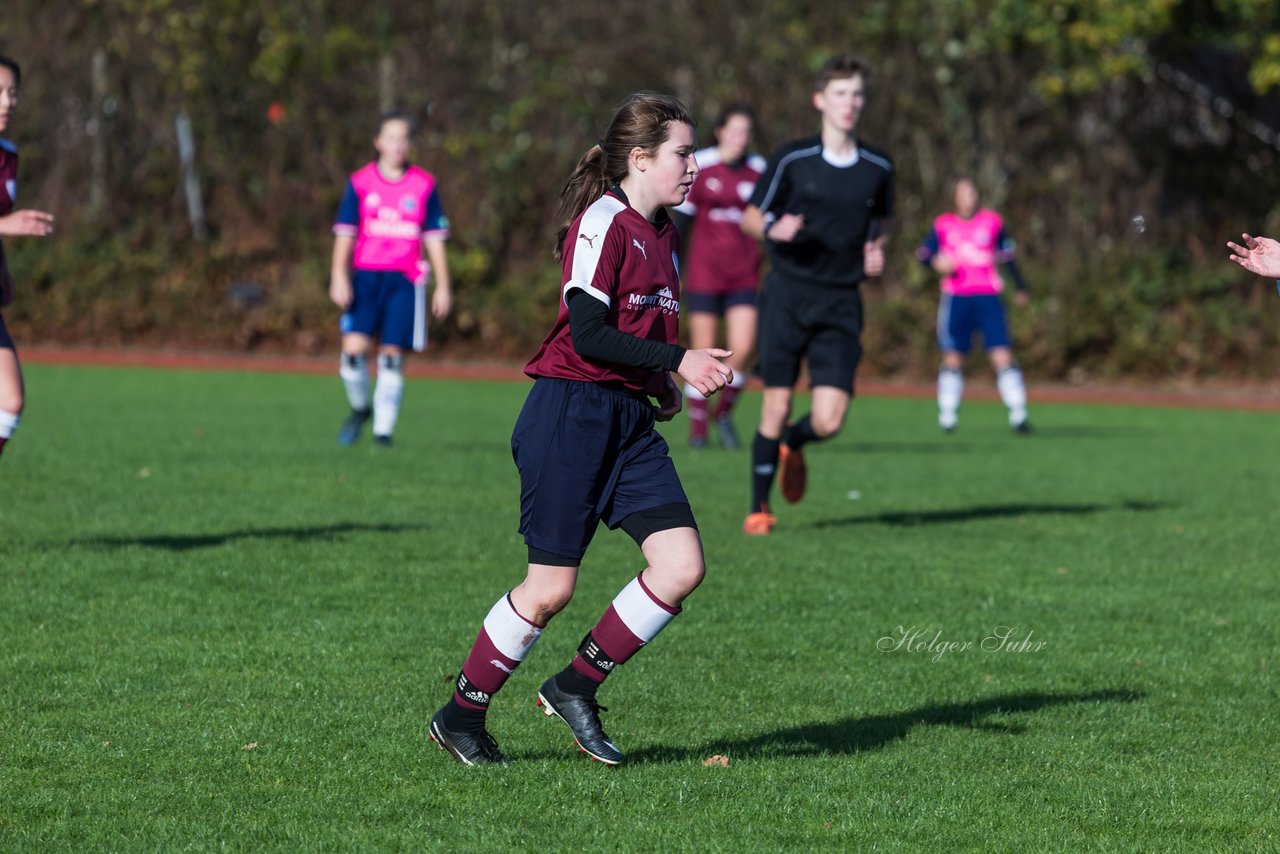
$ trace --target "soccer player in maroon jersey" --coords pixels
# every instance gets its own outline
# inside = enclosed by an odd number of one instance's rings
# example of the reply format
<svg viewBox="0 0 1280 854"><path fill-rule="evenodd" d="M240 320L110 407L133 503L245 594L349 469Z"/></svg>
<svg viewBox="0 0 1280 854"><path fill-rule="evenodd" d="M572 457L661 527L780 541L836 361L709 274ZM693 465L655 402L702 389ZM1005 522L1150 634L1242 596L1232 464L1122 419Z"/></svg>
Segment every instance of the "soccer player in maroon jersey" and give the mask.
<svg viewBox="0 0 1280 854"><path fill-rule="evenodd" d="M739 390L748 380L747 366L755 345L760 253L758 242L740 230L743 212L766 165L764 158L749 154L755 115L746 105L734 104L723 109L715 122L715 146L696 152L700 172L684 204L675 211L691 218L691 235L682 270L691 347L698 349L714 347L720 318L725 320L727 348L735 353L727 362L734 371L734 379L719 395L713 415L721 445L732 450L740 445L730 415ZM685 387L690 423L690 446L706 446L709 417L707 398L692 387Z"/></svg>
<svg viewBox="0 0 1280 854"><path fill-rule="evenodd" d="M464 765L504 763L506 759L485 726L489 702L527 655L549 621L571 601L581 561L599 523L626 531L638 544L648 566L625 586L586 635L570 664L540 686L537 705L569 726L580 749L610 766L624 758L602 729L596 693L600 684L679 614L683 600L699 585L705 572L701 542L690 506L655 420L670 420L681 409L681 391L671 371L708 396L733 380L726 349L684 349L676 343L681 294L676 265L677 234L667 209L683 202L698 171L692 118L682 103L663 95L639 92L620 106L603 138L584 155L561 193L556 255L562 262L562 297L554 326L525 370L535 380L513 431L512 447L521 482L521 530L529 551L525 581L500 597L488 613L458 677L452 697L430 720L430 738Z"/></svg>
<svg viewBox="0 0 1280 854"><path fill-rule="evenodd" d="M15 210L18 160L17 147L6 139L0 137L0 237L17 236L46 236L52 233L54 218L50 213L32 210ZM17 427L24 404L24 387L21 368L14 343L0 315L0 454ZM19 64L0 54L0 134L7 130L17 106L21 74ZM6 262L3 243L0 241L0 309L13 302L15 290L14 282Z"/></svg>

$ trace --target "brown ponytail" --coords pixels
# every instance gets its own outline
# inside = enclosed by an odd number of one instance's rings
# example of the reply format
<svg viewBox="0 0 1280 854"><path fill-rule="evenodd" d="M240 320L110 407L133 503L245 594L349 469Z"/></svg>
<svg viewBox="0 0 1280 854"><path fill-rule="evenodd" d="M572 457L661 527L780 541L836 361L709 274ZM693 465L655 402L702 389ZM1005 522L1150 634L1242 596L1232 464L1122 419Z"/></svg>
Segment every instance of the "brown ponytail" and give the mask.
<svg viewBox="0 0 1280 854"><path fill-rule="evenodd" d="M673 97L641 91L629 96L617 110L603 139L583 155L561 192L557 213L559 225L554 257L561 258L565 238L574 221L584 210L627 176L630 151L637 148L654 154L668 137L670 123L677 122L694 126L695 122L685 106Z"/></svg>

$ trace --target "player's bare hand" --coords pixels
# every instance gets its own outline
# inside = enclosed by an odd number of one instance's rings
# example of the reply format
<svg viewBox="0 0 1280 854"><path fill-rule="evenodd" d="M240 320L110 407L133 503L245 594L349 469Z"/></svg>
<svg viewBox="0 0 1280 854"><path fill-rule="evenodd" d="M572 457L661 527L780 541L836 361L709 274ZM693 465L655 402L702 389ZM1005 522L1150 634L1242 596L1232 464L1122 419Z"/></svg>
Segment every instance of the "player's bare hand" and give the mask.
<svg viewBox="0 0 1280 854"><path fill-rule="evenodd" d="M55 216L46 212L25 209L16 211L4 217L0 217L0 235L7 236L47 236L53 233Z"/></svg>
<svg viewBox="0 0 1280 854"><path fill-rule="evenodd" d="M765 236L773 242L784 243L792 242L804 226L804 217L800 214L788 214L781 215L766 232Z"/></svg>
<svg viewBox="0 0 1280 854"><path fill-rule="evenodd" d="M931 265L936 272L943 276L947 276L954 272L956 268L955 260L948 253L940 252L932 260Z"/></svg>
<svg viewBox="0 0 1280 854"><path fill-rule="evenodd" d="M1232 252L1230 259L1246 269L1259 275L1274 278L1280 278L1280 243L1273 239L1264 237L1255 237L1245 233L1242 237L1244 246L1228 241L1227 246Z"/></svg>
<svg viewBox="0 0 1280 854"><path fill-rule="evenodd" d="M881 275L885 266L885 259L883 247L877 242L871 241L863 244L864 272L868 277L875 277Z"/></svg>
<svg viewBox="0 0 1280 854"><path fill-rule="evenodd" d="M732 351L715 348L687 350L677 371L684 381L704 395L712 395L733 379L733 370L721 360L732 356Z"/></svg>
<svg viewBox="0 0 1280 854"><path fill-rule="evenodd" d="M448 317L452 309L453 301L451 290L447 288L437 287L433 293L431 301L432 314L437 319L443 319Z"/></svg>
<svg viewBox="0 0 1280 854"><path fill-rule="evenodd" d="M353 293L352 284L349 276L335 274L331 276L330 289L330 298L336 305L345 311L350 307L353 299Z"/></svg>
<svg viewBox="0 0 1280 854"><path fill-rule="evenodd" d="M661 394L657 395L657 404L656 419L663 422L672 420L682 409L683 397L679 386L669 373L666 377L666 383Z"/></svg>

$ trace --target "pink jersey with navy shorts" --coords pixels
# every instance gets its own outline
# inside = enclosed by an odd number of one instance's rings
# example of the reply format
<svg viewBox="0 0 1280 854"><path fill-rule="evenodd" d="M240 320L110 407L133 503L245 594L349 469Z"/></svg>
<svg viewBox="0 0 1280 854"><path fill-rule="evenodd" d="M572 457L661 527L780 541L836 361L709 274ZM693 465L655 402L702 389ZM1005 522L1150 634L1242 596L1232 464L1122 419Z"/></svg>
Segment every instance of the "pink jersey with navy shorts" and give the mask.
<svg viewBox="0 0 1280 854"><path fill-rule="evenodd" d="M447 239L449 226L438 197L436 178L430 173L412 164L399 180L391 181L382 176L374 161L352 175L340 207L334 229L334 234L356 237L352 266L357 270L400 272L414 284L425 284L429 270L422 253L422 239Z"/></svg>
<svg viewBox="0 0 1280 854"><path fill-rule="evenodd" d="M666 374L641 368L591 362L576 354L570 334L567 301L568 293L577 288L608 306L607 322L623 333L648 340L677 344L680 288L677 258L678 234L664 211L658 224L649 222L611 191L589 206L566 233L562 255L563 283L558 316L552 329L524 370L527 376L565 379L617 385L632 391L655 395L665 390Z"/></svg>
<svg viewBox="0 0 1280 854"><path fill-rule="evenodd" d="M1012 245L1004 236L1004 227L1001 217L993 211L984 208L966 220L953 213L946 213L936 218L933 231L937 241L936 252L947 254L956 264L954 271L942 279L941 287L944 293L959 296L993 295L1003 292L1003 282L997 270L997 264L1008 262L1013 256Z"/></svg>
<svg viewBox="0 0 1280 854"><path fill-rule="evenodd" d="M736 163L721 162L717 147L698 151L696 157L700 170L684 203L677 210L693 217L693 228L685 261L684 282L689 293L720 295L758 288L761 254L758 242L743 232L740 226L744 211L766 166L764 159L754 155Z"/></svg>
<svg viewBox="0 0 1280 854"><path fill-rule="evenodd" d="M18 154L16 145L4 139L0 139L0 216L6 216L12 212L16 204L17 186ZM7 268L3 244L0 240L0 276L5 275Z"/></svg>

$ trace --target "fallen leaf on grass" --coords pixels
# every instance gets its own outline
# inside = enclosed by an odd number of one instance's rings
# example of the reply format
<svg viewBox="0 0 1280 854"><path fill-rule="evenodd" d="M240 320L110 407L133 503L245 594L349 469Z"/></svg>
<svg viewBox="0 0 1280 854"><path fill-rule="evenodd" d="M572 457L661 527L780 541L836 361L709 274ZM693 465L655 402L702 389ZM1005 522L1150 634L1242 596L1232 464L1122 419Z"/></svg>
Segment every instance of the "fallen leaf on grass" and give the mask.
<svg viewBox="0 0 1280 854"><path fill-rule="evenodd" d="M258 742L251 742L244 745L242 749L248 751L255 750L258 746Z"/></svg>
<svg viewBox="0 0 1280 854"><path fill-rule="evenodd" d="M704 767L728 767L730 763L730 758L724 755L717 754L705 759L703 763Z"/></svg>

